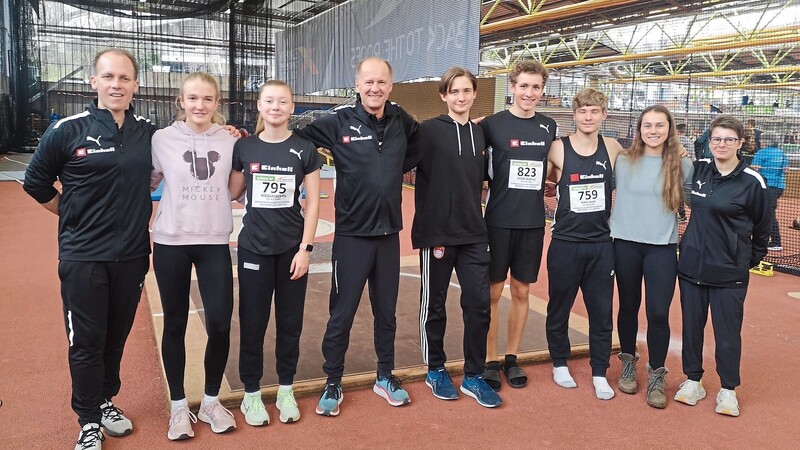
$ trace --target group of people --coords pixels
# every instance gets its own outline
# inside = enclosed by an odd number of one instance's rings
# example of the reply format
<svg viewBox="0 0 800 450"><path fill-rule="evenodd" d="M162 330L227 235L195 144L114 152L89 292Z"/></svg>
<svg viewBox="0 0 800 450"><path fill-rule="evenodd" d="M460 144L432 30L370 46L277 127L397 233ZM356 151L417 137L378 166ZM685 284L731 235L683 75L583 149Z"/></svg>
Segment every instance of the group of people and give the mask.
<svg viewBox="0 0 800 450"><path fill-rule="evenodd" d="M620 295L618 326L622 348L619 390L635 394L637 320L644 280L648 327L647 404L665 407L665 360L670 337L668 314L676 279L680 280L683 315L683 366L687 377L674 399L692 405L705 396L702 380L703 333L710 304L717 343L717 368L723 387L717 398L717 412L737 416L742 315L749 269L765 255L770 223L766 186L760 175L736 157L744 132L740 121L723 115L712 123L710 141L713 158L692 162L684 157L670 112L658 105L641 113L631 150L599 133L607 113L607 97L593 88L581 90L572 101L576 132L560 139L555 121L535 111L549 74L539 62L521 61L510 73L511 108L475 122L470 113L479 86L473 73L456 67L442 75L438 92L449 113L420 123L389 99L393 73L388 61L368 57L356 67L357 100L293 133L287 125L294 106L290 86L276 79L263 84L257 102L259 117L255 135L244 138L219 115L220 89L212 76L197 72L184 77L176 103L180 112L172 125L160 131L134 112L130 102L138 88L136 59L126 51L111 48L96 55L91 83L99 98L84 112L52 123L25 173L25 191L58 217L59 267L73 389L72 404L81 425L76 450L100 449L105 436L128 435L134 426L111 401L120 389L119 366L149 265L150 191L163 181L164 192L153 222L153 264L164 312L162 355L171 398L169 440L191 439L196 419L209 423L215 434L236 428L235 416L219 402L218 395L229 350L234 291L229 239L232 232L231 200L244 202L246 210L237 246L241 340L239 373L246 390L240 409L249 426L267 425L270 419L260 393L265 335L274 292L278 388L276 405L282 423L296 422L301 417L292 389L298 359L309 264L319 212L319 147L329 149L336 161L337 179L329 317L322 345L326 383L315 412L336 417L343 399L342 375L355 315L366 283L373 312L377 370L373 391L394 407L409 404L410 397L393 371L400 260L402 177L409 169L417 168L412 244L420 255L420 346L428 371L426 382L435 397L451 401L460 395L445 367L446 297L453 269L459 279L464 323L464 374L459 391L486 407L500 406L501 371L510 387L523 388L529 380L517 360L527 317L530 284L537 281L544 247L544 199L547 183L554 183L558 202L547 259L549 290L546 332L555 383L568 389L578 386L566 366L570 353L568 317L580 288L588 310L591 376L597 398L608 400L615 394L606 377L611 355L613 289L615 274ZM193 266L201 294L208 338L205 356L205 393L196 417L189 409L184 390L185 344ZM506 352L501 364L498 349L499 303L510 270L510 303ZM683 186L691 179L692 215L677 256L677 209L685 202ZM490 187L484 214L480 199L485 178ZM304 208L299 204L301 184L306 191Z"/></svg>

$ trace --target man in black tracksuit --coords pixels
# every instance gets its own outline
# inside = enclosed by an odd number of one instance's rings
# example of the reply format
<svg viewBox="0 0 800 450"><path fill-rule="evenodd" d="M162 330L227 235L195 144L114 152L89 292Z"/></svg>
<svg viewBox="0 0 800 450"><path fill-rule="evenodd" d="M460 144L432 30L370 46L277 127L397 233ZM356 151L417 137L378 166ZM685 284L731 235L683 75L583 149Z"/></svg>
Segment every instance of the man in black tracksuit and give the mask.
<svg viewBox="0 0 800 450"><path fill-rule="evenodd" d="M135 77L138 71L134 58L126 52L112 50L99 53L95 60L92 87L98 91L98 99L89 106L88 110L53 123L43 136L25 175L24 190L50 211L58 215L59 271L65 324L69 342L69 361L73 392L72 403L82 429L77 448L99 449L102 441L101 422L111 436L131 433L132 425L110 401L120 390L119 369L124 346L133 323L149 261L150 247L148 225L151 212L149 181L151 166L151 138L155 128L148 120L134 114L129 102L138 87ZM63 188L60 193L53 186L57 178Z"/></svg>
<svg viewBox="0 0 800 450"><path fill-rule="evenodd" d="M678 271L683 323L683 369L688 379L675 396L676 401L693 405L706 395L702 384L704 332L710 306L716 345L715 356L722 389L717 398L717 413L736 416L739 412L734 390L740 384L741 334L744 302L749 280L749 269L757 265L766 254L771 222L767 187L762 177L735 155L736 145L741 146L741 122L728 116L719 116L711 126L710 142L713 158L696 161L692 185L692 212L689 224L679 244L680 253Z"/></svg>
<svg viewBox="0 0 800 450"><path fill-rule="evenodd" d="M461 289L461 304L464 323L463 345L465 378L461 386L461 391L477 400L481 406L494 407L501 405L501 400L481 377L486 356L486 341L490 320L489 271L489 243L481 205L486 143L481 127L469 121L469 113L477 91L477 79L467 70L455 66L444 73L439 84L439 94L448 106L448 114L422 122L412 147L422 155L417 167L415 189L415 215L411 233L413 248L420 248L420 342L424 361L428 366L427 384L437 398L448 400L456 399L458 395L445 368L447 359L444 349L444 339L447 319L445 305L452 272L455 267Z"/></svg>
<svg viewBox="0 0 800 450"><path fill-rule="evenodd" d="M328 384L317 408L318 415L337 416L342 398L341 381L351 328L365 284L369 281L369 291L375 322L375 346L378 359L377 380L373 390L395 407L409 402L408 396L392 372L394 365L395 315L399 281L399 232L402 228L402 180L408 139L415 133L418 125L403 109L387 100L392 87L391 68L385 60L370 58L359 63L356 73L356 86L360 95L356 104L338 108L335 113L315 121L296 133L320 147L330 149L334 157L337 175L335 202L336 226L332 257L333 268L330 299L330 316L322 345Z"/></svg>

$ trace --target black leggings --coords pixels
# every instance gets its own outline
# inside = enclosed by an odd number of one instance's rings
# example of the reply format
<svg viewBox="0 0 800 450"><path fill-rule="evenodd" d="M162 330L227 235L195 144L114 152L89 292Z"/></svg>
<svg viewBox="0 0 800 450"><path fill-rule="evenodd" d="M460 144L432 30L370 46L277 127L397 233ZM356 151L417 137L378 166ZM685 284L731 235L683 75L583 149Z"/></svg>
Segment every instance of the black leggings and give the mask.
<svg viewBox="0 0 800 450"><path fill-rule="evenodd" d="M638 314L642 299L642 279L644 279L645 289L647 325L647 342L650 366L655 370L664 366L670 340L669 311L675 288L677 273L677 244L655 245L615 239L614 245L616 276L619 295L619 310L617 324L622 353L635 354L638 329Z"/></svg>
<svg viewBox="0 0 800 450"><path fill-rule="evenodd" d="M232 267L229 246L225 244L209 245L166 245L155 243L153 253L153 265L160 293L164 317L164 326L162 342L162 356L172 401L185 398L183 383L185 368L185 337L188 320L192 265L195 266L200 293L203 305L203 315L208 339L204 358L205 378L205 394L211 396L218 395L229 352L231 319L233 307L233 288Z"/></svg>

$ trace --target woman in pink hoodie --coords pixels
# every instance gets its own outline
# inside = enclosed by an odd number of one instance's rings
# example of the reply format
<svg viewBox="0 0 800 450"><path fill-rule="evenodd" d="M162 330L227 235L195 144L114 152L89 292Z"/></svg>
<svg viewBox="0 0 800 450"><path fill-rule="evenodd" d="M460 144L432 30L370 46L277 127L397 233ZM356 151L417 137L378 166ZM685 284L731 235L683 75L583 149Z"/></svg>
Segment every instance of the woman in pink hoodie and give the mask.
<svg viewBox="0 0 800 450"><path fill-rule="evenodd" d="M270 80L261 87L258 102L259 118L255 136L237 141L234 150L230 187L231 196L238 197L246 189L246 210L238 240L238 258L240 338L240 376L245 388L245 395L240 408L248 425L261 426L270 422L260 394L260 383L263 373L264 340L274 291L276 332L275 349L279 385L276 404L282 423L296 422L300 417L292 386L299 355L299 342L302 326L310 254L316 230L319 210L320 158L314 144L292 133L287 125L294 108L291 88L282 81ZM301 184L305 186L306 194L304 215L299 202Z"/></svg>
<svg viewBox="0 0 800 450"><path fill-rule="evenodd" d="M232 413L220 404L218 395L229 350L233 295L232 267L229 244L232 228L231 199L228 184L235 138L223 127L225 120L219 113L220 91L216 80L209 74L197 72L184 77L176 103L180 111L176 121L170 126L155 133L152 142L152 163L151 186L154 190L163 179L164 190L153 225L153 265L160 293L164 317L162 356L171 398L171 416L168 434L169 440L181 440L193 437L192 423L199 419L210 424L213 432L220 433L233 430L236 426ZM205 355L205 393L197 418L189 410L183 387L185 364L185 336L188 319L193 265L196 271L208 337Z"/></svg>

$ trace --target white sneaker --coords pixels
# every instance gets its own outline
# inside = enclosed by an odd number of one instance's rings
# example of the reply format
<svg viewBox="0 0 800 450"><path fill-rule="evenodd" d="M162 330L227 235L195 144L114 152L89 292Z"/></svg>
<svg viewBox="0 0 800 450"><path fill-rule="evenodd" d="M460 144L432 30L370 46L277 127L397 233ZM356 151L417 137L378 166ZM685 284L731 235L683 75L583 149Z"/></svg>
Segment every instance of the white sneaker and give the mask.
<svg viewBox="0 0 800 450"><path fill-rule="evenodd" d="M716 398L717 404L715 411L720 414L729 416L738 417L740 413L739 406L735 391L722 388L719 392Z"/></svg>
<svg viewBox="0 0 800 450"><path fill-rule="evenodd" d="M246 423L252 426L261 426L268 425L270 421L269 415L261 398L260 392L251 394L245 393L243 400L240 407L241 412L245 415L245 419Z"/></svg>
<svg viewBox="0 0 800 450"><path fill-rule="evenodd" d="M200 420L211 425L212 431L217 434L231 431L236 428L236 425L233 414L222 405L218 399L208 404L201 404L197 417Z"/></svg>
<svg viewBox="0 0 800 450"><path fill-rule="evenodd" d="M291 388L285 391L284 391L279 388L277 395L276 407L280 412L280 416L279 418L282 423L291 423L296 422L300 419L300 414L298 406Z"/></svg>
<svg viewBox="0 0 800 450"><path fill-rule="evenodd" d="M184 406L172 411L168 431L168 439L175 441L176 440L185 440L194 437L194 433L192 428L192 424L197 422L196 416L191 412L187 406Z"/></svg>
<svg viewBox="0 0 800 450"><path fill-rule="evenodd" d="M680 384L680 388L676 394L673 400L689 405L694 406L700 400L706 397L706 392L702 384L702 380L698 381L687 380Z"/></svg>
<svg viewBox="0 0 800 450"><path fill-rule="evenodd" d="M81 430L74 450L101 450L104 437L100 424L94 423L87 423Z"/></svg>
<svg viewBox="0 0 800 450"><path fill-rule="evenodd" d="M110 400L106 400L100 407L102 415L101 423L110 436L117 437L125 436L131 433L133 428L132 423L128 418L123 415L123 411L116 407Z"/></svg>

